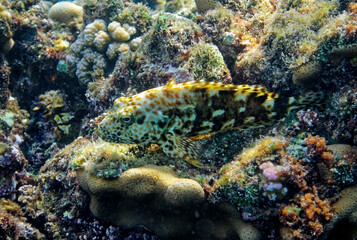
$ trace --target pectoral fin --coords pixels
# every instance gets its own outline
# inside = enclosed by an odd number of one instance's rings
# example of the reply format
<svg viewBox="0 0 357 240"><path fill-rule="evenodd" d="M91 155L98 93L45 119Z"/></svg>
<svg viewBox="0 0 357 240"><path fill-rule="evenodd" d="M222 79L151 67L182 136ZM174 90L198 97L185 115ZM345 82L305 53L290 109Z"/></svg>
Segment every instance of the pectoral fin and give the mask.
<svg viewBox="0 0 357 240"><path fill-rule="evenodd" d="M196 143L190 139L186 138L178 137L173 134L168 134L166 135L167 141L163 141L159 144L162 148L165 153L169 156L177 158L182 158L193 165L197 167L201 168L204 166L199 161L200 146Z"/></svg>

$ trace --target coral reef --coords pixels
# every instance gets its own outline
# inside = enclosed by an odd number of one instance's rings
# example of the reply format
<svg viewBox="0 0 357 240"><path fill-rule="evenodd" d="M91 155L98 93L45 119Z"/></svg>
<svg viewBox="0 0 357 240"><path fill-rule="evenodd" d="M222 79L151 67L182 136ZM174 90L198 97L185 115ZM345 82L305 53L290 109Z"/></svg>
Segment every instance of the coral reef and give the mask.
<svg viewBox="0 0 357 240"><path fill-rule="evenodd" d="M1 0L0 8L0 239L209 239L215 240L238 239L356 239L357 122L356 65L357 4L353 1L315 0L264 1L260 0L189 0L151 1L89 0L72 2L29 0ZM311 92L324 92L326 103L320 109L312 108L290 113L283 121L265 129L222 133L199 142L202 146L201 160L206 168L200 169L189 166L182 160L168 158L155 144L139 145L118 145L102 142L97 135L96 128L115 99L120 96L127 96L165 84L172 77L179 83L197 79L239 84L260 84L278 93L282 99Z"/></svg>
<svg viewBox="0 0 357 240"><path fill-rule="evenodd" d="M357 94L355 87L346 86L339 91L334 94L328 107L325 113L323 124L323 128L328 131L327 137L328 135L333 142L342 143L357 145L357 111L356 100Z"/></svg>
<svg viewBox="0 0 357 240"><path fill-rule="evenodd" d="M203 14L198 20L203 31L209 34L222 53L231 72L234 83L248 82L254 84L259 83L281 92L299 91L302 87L294 86L294 83L308 87L314 88L325 85L337 87L346 80L342 78L337 79L332 76L337 71L341 75L346 67L351 68L351 64L346 61L339 61L334 70L328 67L336 60L335 50L353 44L355 37L356 18L352 3L343 6L337 1L314 1L314 5L309 1L278 1L274 2L258 1L218 1L229 9L216 8ZM344 59L348 58L347 55L342 54Z"/></svg>
<svg viewBox="0 0 357 240"><path fill-rule="evenodd" d="M86 22L92 22L96 19L102 19L107 22L111 22L116 21L122 23L126 23L131 26L135 26L138 34L141 35L145 33L149 30L152 25L153 19L153 12L146 6L140 3L135 3L128 1L117 1L95 0L88 0L84 6Z"/></svg>
<svg viewBox="0 0 357 240"><path fill-rule="evenodd" d="M6 107L6 103L9 97L10 97L9 84L10 76L9 78L10 72L10 70L8 62L5 60L3 55L1 53L0 55L0 66L1 64L0 73L0 80L1 78L0 85L0 107L1 109Z"/></svg>
<svg viewBox="0 0 357 240"><path fill-rule="evenodd" d="M38 237L30 238L33 239L47 239L60 238L73 239L77 238L84 239L94 239L99 237L103 239L109 239L113 238L122 239L138 239L142 238L149 239L157 239L156 236L145 228L139 228L132 230L128 230L118 227L100 222L87 211L89 199L85 192L78 185L75 170L72 168L73 152L77 152L82 148L91 142L84 138L79 138L71 144L67 146L43 166L37 178L22 185L18 190L18 194L17 201L19 205L19 213L11 212L5 219L9 220L19 218L19 225L29 226L27 231L33 231L35 234L36 228L30 225L35 222L42 238ZM5 232L0 231L0 237L4 236ZM8 233L16 233L7 228ZM24 235L25 230L19 233Z"/></svg>
<svg viewBox="0 0 357 240"><path fill-rule="evenodd" d="M124 54L136 50L142 43L141 37L137 34L141 34L140 28L137 30L135 26L141 26L136 23L132 25L125 23L122 24L115 20L108 23L101 19L97 19L87 25L84 30L80 33L75 42L70 45L70 53L66 57L66 72L77 77L81 85L87 88L86 96L89 102L92 103L94 110L99 112L104 110L99 103L103 98L107 100L111 93L106 93L112 89L112 81L104 78L109 76L113 70L113 66L118 59Z"/></svg>
<svg viewBox="0 0 357 240"><path fill-rule="evenodd" d="M33 169L38 170L48 158L52 157L58 150L62 144L71 141L76 136L77 132L73 130L73 120L74 116L70 113L68 104L66 100L67 96L58 90L53 90L45 92L38 97L37 101L34 101L34 106L32 110L37 121L32 121L30 128L32 135L31 137L36 140L27 150L28 151L29 159Z"/></svg>
<svg viewBox="0 0 357 240"><path fill-rule="evenodd" d="M110 84L111 88L107 88L107 93L103 96L111 96L121 94L128 94L165 84L169 79L174 78L179 82L190 81L196 79L205 79L226 82L230 82L230 74L219 51L213 44L208 44L209 40L203 33L199 26L189 19L177 15L165 13L161 13L157 17L150 31L141 37L142 45L133 52L129 52L121 57L114 69L113 74L103 81ZM101 105L114 100L112 97L111 99L103 98Z"/></svg>
<svg viewBox="0 0 357 240"><path fill-rule="evenodd" d="M305 131L323 136L328 140L330 144L337 143L355 145L356 143L356 133L357 129L356 126L357 122L356 117L356 96L355 83L353 83L355 77L353 76L349 79L352 81L350 85L346 85L337 91L328 99L326 99L326 108L317 110L315 109L310 109L299 111L289 116L287 122L289 125L285 132L294 136Z"/></svg>
<svg viewBox="0 0 357 240"><path fill-rule="evenodd" d="M297 139L291 141L281 138L265 138L258 142L252 148L244 150L234 161L225 165L221 168L219 177L212 188L208 188L211 194L210 201L214 202L227 200L239 210L244 220L259 223L268 216L271 220L280 215L278 223L259 226L268 235L280 233L284 239L298 238L303 239L311 239L322 234L325 230L323 226L331 221L335 212L332 203L336 201L339 189L354 182L354 179L348 183L338 176L343 170L339 169L340 163L335 161L336 158L343 158L343 162L352 157L353 161L345 164L354 169L356 157L355 152L344 148L330 147L335 150L335 155L327 148L325 138L314 137L310 135L302 141ZM349 152L344 154L342 150Z"/></svg>
<svg viewBox="0 0 357 240"><path fill-rule="evenodd" d="M23 213L19 205L15 203L1 198L0 203L0 236L4 239L34 239L43 240L47 238L35 227L25 221L24 222Z"/></svg>
<svg viewBox="0 0 357 240"><path fill-rule="evenodd" d="M9 24L9 20L11 19L11 14L1 3L0 6L0 25L2 32L1 30L0 41L0 49L5 52L9 52L10 51L14 44L14 40L12 39L13 35L13 33Z"/></svg>
<svg viewBox="0 0 357 240"><path fill-rule="evenodd" d="M87 211L89 201L88 197L79 185L84 187L91 197L90 208L93 213L102 219L124 226L131 227L143 224L153 229L162 237L169 238L173 237L195 239L223 239L240 237L242 239L261 239L261 233L249 223L243 222L234 208L228 205L211 206L206 204L200 205L204 200L204 193L202 188L195 180L180 178L170 167L150 165L139 166L150 162L158 164L163 163L165 155L152 150L143 155L143 151L136 146L117 145L102 142L96 143L80 137L47 162L40 172L37 184L27 184L19 189L20 195L18 199L23 207L32 218L39 222L47 222L46 228L42 229L49 236L59 237L68 236L97 237L102 236L123 237L131 233L131 231L109 225L103 225L97 220L92 218ZM145 236L154 238L152 233L138 229L135 233L138 239ZM76 182L76 171L79 176Z"/></svg>

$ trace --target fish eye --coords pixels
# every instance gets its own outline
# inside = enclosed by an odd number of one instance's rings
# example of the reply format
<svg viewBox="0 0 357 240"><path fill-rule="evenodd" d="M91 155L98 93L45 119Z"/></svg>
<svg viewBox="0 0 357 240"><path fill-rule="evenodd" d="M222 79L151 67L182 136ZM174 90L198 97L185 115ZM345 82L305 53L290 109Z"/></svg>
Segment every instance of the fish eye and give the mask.
<svg viewBox="0 0 357 240"><path fill-rule="evenodd" d="M134 121L135 120L133 115L131 114L127 116L122 116L120 119L121 122L128 125L129 124L133 123Z"/></svg>

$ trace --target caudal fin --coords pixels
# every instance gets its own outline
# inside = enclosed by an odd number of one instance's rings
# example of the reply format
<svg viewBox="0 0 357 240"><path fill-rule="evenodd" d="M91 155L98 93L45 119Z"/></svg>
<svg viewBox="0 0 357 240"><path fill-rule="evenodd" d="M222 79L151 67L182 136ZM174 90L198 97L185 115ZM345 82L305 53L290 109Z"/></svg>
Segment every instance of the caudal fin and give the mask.
<svg viewBox="0 0 357 240"><path fill-rule="evenodd" d="M319 91L317 92L311 92L305 93L305 94L298 97L299 98L291 97L289 98L288 107L288 113L295 109L298 109L306 107L323 107L325 103L326 99L325 100L325 95L323 92Z"/></svg>

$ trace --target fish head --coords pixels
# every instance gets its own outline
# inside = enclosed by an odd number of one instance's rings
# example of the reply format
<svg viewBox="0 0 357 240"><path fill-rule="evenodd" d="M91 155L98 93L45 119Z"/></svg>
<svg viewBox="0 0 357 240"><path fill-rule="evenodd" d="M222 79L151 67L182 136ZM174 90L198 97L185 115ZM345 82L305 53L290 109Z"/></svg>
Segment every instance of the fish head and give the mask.
<svg viewBox="0 0 357 240"><path fill-rule="evenodd" d="M98 129L99 135L103 140L116 143L137 144L153 143L157 141L166 129L168 124L169 118L158 112L154 111L147 111L139 105L127 106L119 109L115 108L107 113L104 119L99 124Z"/></svg>
<svg viewBox="0 0 357 240"><path fill-rule="evenodd" d="M139 143L140 140L136 134L134 133L138 131L138 124L136 124L137 117L133 108L131 107L125 107L118 109L114 109L108 112L102 121L98 124L98 132L100 137L104 140L109 142L130 144L135 143Z"/></svg>

